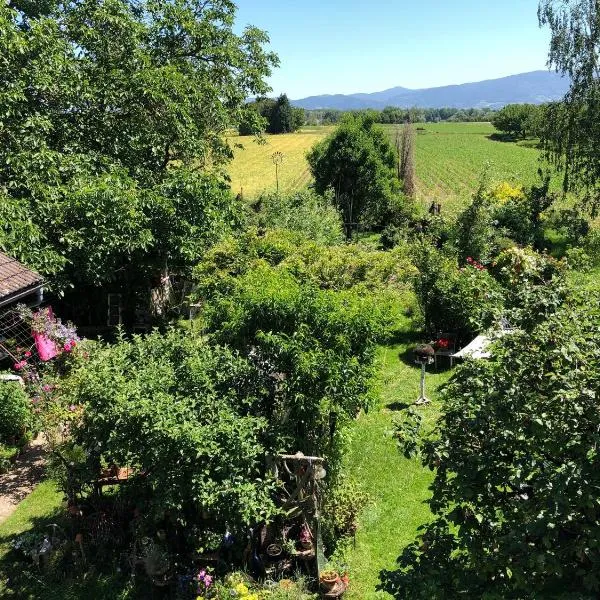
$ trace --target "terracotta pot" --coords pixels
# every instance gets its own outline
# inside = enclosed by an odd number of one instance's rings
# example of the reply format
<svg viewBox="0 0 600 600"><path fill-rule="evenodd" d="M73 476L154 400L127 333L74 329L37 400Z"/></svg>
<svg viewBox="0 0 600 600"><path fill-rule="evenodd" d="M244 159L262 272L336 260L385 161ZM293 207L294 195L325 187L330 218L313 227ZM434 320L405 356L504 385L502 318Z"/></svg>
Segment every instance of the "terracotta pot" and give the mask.
<svg viewBox="0 0 600 600"><path fill-rule="evenodd" d="M324 572L320 577L320 585L324 591L328 591L332 590L340 579L338 573L334 571Z"/></svg>

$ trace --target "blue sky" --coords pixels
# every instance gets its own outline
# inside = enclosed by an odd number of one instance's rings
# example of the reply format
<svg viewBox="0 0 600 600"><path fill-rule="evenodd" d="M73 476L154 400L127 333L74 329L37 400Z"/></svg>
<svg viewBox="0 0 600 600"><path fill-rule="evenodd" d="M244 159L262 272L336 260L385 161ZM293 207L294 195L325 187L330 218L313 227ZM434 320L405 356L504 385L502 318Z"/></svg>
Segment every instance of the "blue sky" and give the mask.
<svg viewBox="0 0 600 600"><path fill-rule="evenodd" d="M550 32L539 29L537 21L537 0L305 0L237 0L238 8L237 24L239 28L251 24L268 31L271 39L271 48L279 54L281 64L270 80L274 94L285 92L293 99L324 93L373 92L400 85L411 88L429 87L476 81L545 68Z"/></svg>

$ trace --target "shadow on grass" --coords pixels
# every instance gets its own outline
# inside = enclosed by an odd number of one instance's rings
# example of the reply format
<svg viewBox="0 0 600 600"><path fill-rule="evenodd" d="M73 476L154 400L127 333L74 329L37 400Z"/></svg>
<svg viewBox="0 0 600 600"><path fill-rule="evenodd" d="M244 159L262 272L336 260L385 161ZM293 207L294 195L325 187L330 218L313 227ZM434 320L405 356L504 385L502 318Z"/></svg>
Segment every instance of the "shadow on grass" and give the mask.
<svg viewBox="0 0 600 600"><path fill-rule="evenodd" d="M413 405L413 403L399 402L392 402L386 405L385 404L385 408L392 411L400 411L405 410L411 406Z"/></svg>

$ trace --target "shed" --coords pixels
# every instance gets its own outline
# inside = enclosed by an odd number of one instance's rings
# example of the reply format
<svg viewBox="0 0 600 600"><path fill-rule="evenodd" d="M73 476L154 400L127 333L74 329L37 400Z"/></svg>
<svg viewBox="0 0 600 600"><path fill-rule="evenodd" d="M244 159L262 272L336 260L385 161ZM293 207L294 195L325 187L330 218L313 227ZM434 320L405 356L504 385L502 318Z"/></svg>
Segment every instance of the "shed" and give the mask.
<svg viewBox="0 0 600 600"><path fill-rule="evenodd" d="M43 278L37 273L29 269L17 260L6 255L0 252L0 310L18 302L22 302L28 304L39 304L43 296Z"/></svg>

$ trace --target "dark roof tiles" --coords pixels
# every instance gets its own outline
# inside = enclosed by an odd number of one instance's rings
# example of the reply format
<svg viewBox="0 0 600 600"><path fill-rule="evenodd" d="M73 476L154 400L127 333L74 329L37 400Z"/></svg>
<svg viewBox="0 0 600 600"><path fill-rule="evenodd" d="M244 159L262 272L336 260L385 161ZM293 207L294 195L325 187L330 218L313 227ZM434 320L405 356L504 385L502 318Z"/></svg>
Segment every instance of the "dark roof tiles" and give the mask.
<svg viewBox="0 0 600 600"><path fill-rule="evenodd" d="M42 284L43 280L41 276L35 272L29 269L16 260L0 252L0 301L18 294L31 288L33 289L38 287Z"/></svg>

